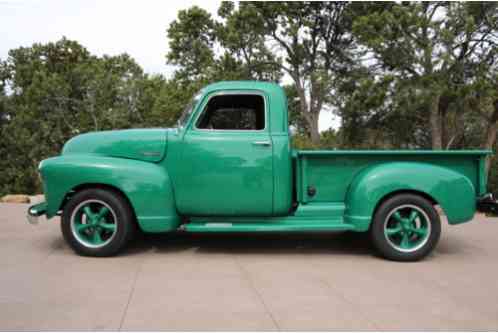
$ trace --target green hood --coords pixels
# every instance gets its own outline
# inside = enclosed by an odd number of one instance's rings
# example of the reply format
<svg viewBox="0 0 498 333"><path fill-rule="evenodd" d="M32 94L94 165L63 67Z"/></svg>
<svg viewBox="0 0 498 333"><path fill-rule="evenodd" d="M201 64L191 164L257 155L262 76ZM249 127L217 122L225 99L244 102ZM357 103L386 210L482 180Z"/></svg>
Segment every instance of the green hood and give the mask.
<svg viewBox="0 0 498 333"><path fill-rule="evenodd" d="M154 162L158 162L162 160L166 154L168 129L131 129L129 130L120 130L112 131L92 132L76 136L68 141L64 146L62 153L63 155L72 154L97 154L103 156L126 158Z"/></svg>

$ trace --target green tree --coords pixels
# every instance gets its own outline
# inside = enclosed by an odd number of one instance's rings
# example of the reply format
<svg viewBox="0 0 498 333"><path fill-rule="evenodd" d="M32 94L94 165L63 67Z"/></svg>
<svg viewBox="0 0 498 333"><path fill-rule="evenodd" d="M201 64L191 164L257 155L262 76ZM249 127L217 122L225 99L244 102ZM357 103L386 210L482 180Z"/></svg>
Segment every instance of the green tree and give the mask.
<svg viewBox="0 0 498 333"><path fill-rule="evenodd" d="M299 99L299 112L301 119L306 122L305 132L316 146L320 141L318 125L319 114L324 106L331 103L337 78L346 73L353 62L355 45L351 30L353 13L348 3L324 2L303 2L289 3L283 2L265 3L243 2L236 6L229 2L223 2L219 9L220 21L213 20L209 14L196 7L180 12L177 20L172 23L168 31L171 49L167 59L172 63L180 66L178 73L195 78L200 76L208 79L214 77L212 69L216 68L215 73L223 72L224 64L231 64L230 73L238 73L230 78L278 80L284 72L291 78ZM220 56L211 51L215 46L220 50ZM193 40L185 35L192 35Z"/></svg>
<svg viewBox="0 0 498 333"><path fill-rule="evenodd" d="M477 78L471 68L475 66L476 60L494 56L491 51L492 45L496 45L496 5L485 3L479 4L432 2L393 3L379 11L377 4L367 4L375 9L356 19L354 23L354 31L359 40L369 48L376 61L375 66L379 65L378 75L390 75L396 78L396 85L401 91L408 87L417 94L417 99L424 102L423 113L427 120L426 125L431 131L431 147L436 150L451 146L455 135L451 135L447 126L448 119L460 118L463 112L455 106L461 103L468 89L467 85ZM421 110L411 109L414 113ZM457 132L462 128L456 128Z"/></svg>
<svg viewBox="0 0 498 333"><path fill-rule="evenodd" d="M215 29L215 23L208 12L194 5L191 9L179 11L177 19L171 23L168 29L169 43L169 51L167 55L167 62L181 67L176 74L182 78L190 81L201 80L205 80L208 76L208 70L214 63L214 53L213 49L216 38Z"/></svg>
<svg viewBox="0 0 498 333"><path fill-rule="evenodd" d="M200 82L191 82L187 83L173 79L165 81L163 84L157 86L158 90L157 94L155 96L154 104L151 110L150 121L150 125L155 127L159 126L164 127L174 127L182 112L194 95L201 89L203 84Z"/></svg>
<svg viewBox="0 0 498 333"><path fill-rule="evenodd" d="M64 38L54 43L36 44L11 50L8 58L0 63L0 129L1 133L0 154L5 157L0 163L1 178L7 180L0 185L0 193L11 192L30 193L41 190L36 170L39 160L58 154L66 141L75 135L90 131L148 126L163 126L174 122L167 119L171 108L167 106L182 102L175 97L162 101L165 94L172 94L179 89L161 76L148 76L132 58L125 54L114 56L95 57L77 42Z"/></svg>
<svg viewBox="0 0 498 333"><path fill-rule="evenodd" d="M352 21L352 12L348 3L326 2L311 3L305 2L296 3L260 3L241 5L239 10L243 11L254 6L256 12L264 27L264 32L276 47L276 52L283 55L282 69L291 77L299 97L300 105L299 112L306 122L311 140L315 144L319 144L320 138L318 127L319 114L324 106L332 99L336 81L339 76L347 72L352 61L355 43L350 32Z"/></svg>

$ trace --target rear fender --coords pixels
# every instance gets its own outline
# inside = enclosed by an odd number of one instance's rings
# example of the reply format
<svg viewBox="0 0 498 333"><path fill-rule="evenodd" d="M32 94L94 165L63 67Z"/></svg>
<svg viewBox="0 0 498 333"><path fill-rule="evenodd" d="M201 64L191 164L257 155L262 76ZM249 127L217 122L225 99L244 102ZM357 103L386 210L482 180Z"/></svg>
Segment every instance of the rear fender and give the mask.
<svg viewBox="0 0 498 333"><path fill-rule="evenodd" d="M48 159L43 161L40 166L40 171L43 181L47 204L47 218L53 217L60 209L66 196L75 189L90 184L99 184L113 187L121 191L127 198L131 204L141 229L146 232L163 232L176 229L179 225L180 219L177 213L172 187L168 173L158 164L136 160L108 157L86 154L73 154Z"/></svg>
<svg viewBox="0 0 498 333"><path fill-rule="evenodd" d="M346 196L346 202L345 221L354 225L359 232L368 230L373 215L378 204L387 196L396 192L408 191L421 193L431 198L442 207L450 224L458 224L472 219L476 209L476 194L475 189L471 181L463 175L447 168L425 163L409 162L394 162L374 165L363 170L355 177L350 186Z"/></svg>

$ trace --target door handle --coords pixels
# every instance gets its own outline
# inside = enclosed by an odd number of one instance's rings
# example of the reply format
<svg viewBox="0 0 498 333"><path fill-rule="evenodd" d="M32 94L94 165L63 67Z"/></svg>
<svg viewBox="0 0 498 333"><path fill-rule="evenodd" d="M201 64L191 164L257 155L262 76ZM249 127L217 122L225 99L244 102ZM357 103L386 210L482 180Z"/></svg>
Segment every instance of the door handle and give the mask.
<svg viewBox="0 0 498 333"><path fill-rule="evenodd" d="M271 141L257 141L253 142L253 145L264 146L271 146Z"/></svg>

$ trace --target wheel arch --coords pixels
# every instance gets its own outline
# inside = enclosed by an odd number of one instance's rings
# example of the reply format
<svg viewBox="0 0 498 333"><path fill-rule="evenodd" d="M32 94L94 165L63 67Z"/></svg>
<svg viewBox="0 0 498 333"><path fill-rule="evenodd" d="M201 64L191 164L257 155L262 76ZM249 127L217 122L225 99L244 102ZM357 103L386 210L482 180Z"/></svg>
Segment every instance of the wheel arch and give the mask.
<svg viewBox="0 0 498 333"><path fill-rule="evenodd" d="M383 196L377 203L373 211L373 215L371 216L375 216L380 206L386 201L397 195L404 194L410 194L414 195L419 196L425 199L429 202L434 206L439 205L439 204L436 199L435 199L429 194L422 191L417 190L405 189L401 189L389 193Z"/></svg>
<svg viewBox="0 0 498 333"><path fill-rule="evenodd" d="M180 218L177 212L173 188L170 177L167 171L162 165L154 163L128 159L90 155L78 155L74 154L45 160L43 166L40 170L42 175L47 204L47 217L49 218L55 215L63 208L69 198L77 191L87 188L97 187L109 189L121 194L129 203L141 229L146 232L164 232L174 230L180 225Z"/></svg>
<svg viewBox="0 0 498 333"><path fill-rule="evenodd" d="M372 219L379 205L388 198L400 193L413 193L425 198L433 204L438 204L444 211L451 225L471 220L475 212L475 201L476 193L472 182L465 176L448 168L427 163L413 162L390 162L375 165L366 168L356 175L349 187L346 197L346 207L345 218L346 222L354 225L357 230L362 231L368 230Z"/></svg>
<svg viewBox="0 0 498 333"><path fill-rule="evenodd" d="M124 191L122 191L118 186L102 183L83 183L74 187L68 192L64 196L59 207L59 211L62 211L67 203L73 195L83 190L90 189L101 189L115 192L122 196L125 199L132 211L136 221L136 213L134 208L129 198Z"/></svg>

